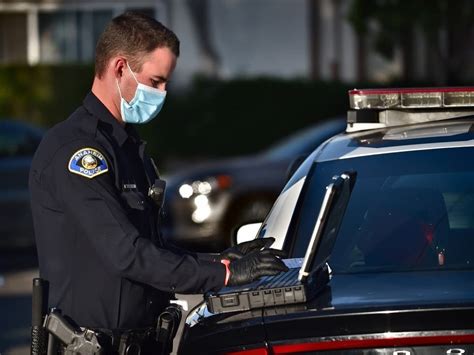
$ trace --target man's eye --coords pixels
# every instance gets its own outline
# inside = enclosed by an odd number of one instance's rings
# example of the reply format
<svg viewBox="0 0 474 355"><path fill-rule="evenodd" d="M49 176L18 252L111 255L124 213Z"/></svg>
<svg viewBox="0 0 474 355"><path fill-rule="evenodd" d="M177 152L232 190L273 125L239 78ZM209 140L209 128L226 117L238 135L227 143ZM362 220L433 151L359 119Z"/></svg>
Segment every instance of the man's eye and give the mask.
<svg viewBox="0 0 474 355"><path fill-rule="evenodd" d="M159 81L151 79L151 81L152 87L157 88L159 84Z"/></svg>

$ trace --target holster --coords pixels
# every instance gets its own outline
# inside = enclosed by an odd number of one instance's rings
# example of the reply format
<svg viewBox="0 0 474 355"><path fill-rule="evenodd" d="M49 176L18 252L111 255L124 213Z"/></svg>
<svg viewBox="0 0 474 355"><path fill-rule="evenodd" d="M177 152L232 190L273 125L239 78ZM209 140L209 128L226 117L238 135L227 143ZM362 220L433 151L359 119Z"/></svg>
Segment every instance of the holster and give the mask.
<svg viewBox="0 0 474 355"><path fill-rule="evenodd" d="M173 304L167 307L159 316L157 321L156 332L156 340L162 348L161 354L170 354L173 349L173 341L178 329L181 319L182 315L181 306Z"/></svg>
<svg viewBox="0 0 474 355"><path fill-rule="evenodd" d="M35 279L33 283L32 343L31 348L31 355L55 355L59 353L70 355L80 354L85 355L107 355L112 354L125 355L170 354L173 349L173 340L176 335L181 319L181 306L173 304L167 307L158 317L156 328L152 328L123 331L116 334L113 330L80 328L61 315L59 310L54 309L46 315L47 303L47 283L41 279Z"/></svg>

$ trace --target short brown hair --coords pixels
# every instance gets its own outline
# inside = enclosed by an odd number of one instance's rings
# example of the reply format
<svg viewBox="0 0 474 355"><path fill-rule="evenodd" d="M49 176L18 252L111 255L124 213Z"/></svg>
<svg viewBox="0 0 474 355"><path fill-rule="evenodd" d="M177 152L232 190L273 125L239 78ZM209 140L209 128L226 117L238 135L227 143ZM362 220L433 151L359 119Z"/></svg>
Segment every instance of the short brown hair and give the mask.
<svg viewBox="0 0 474 355"><path fill-rule="evenodd" d="M142 63L143 56L151 52L157 48L167 47L177 56L179 56L179 41L176 35L162 24L154 19L138 12L128 11L123 14L113 19L107 26L97 42L95 57L95 76L102 77L111 58L118 55L122 55L127 58L133 71L140 71Z"/></svg>

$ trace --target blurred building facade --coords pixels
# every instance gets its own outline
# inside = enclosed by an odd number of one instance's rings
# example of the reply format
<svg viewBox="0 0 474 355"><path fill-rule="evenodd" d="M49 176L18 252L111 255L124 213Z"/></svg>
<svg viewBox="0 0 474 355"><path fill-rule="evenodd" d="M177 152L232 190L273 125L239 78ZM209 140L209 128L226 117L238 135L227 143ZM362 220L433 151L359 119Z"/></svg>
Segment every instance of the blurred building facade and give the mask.
<svg viewBox="0 0 474 355"><path fill-rule="evenodd" d="M153 0L123 1L107 0L32 0L28 1L0 0L0 63L52 64L78 62L87 63L93 60L95 44L106 23L114 16L119 14L128 9L140 10L154 16L161 14L160 2Z"/></svg>
<svg viewBox="0 0 474 355"><path fill-rule="evenodd" d="M175 85L185 87L197 74L225 79L262 76L292 78L296 77L350 82L359 81L387 81L395 77L401 77L408 72L411 80L422 80L430 76L437 64L432 61L427 42L418 30L414 30L408 71L403 50L397 48L389 59L380 55L371 44L371 31L363 35L357 34L347 17L353 0L136 0L0 0L0 63L56 64L61 63L88 63L93 60L95 43L106 23L113 17L128 9L144 11L171 27L178 35L182 43L182 52L174 79Z"/></svg>

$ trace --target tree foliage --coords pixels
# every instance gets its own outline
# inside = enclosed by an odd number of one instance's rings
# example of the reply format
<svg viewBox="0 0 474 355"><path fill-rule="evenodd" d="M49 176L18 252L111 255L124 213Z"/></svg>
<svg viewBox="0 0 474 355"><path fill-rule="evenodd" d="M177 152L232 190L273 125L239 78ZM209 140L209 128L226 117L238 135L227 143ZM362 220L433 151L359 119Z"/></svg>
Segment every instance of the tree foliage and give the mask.
<svg viewBox="0 0 474 355"><path fill-rule="evenodd" d="M374 46L379 53L388 57L393 56L393 49L397 46L403 50L409 40L413 40L414 29L419 29L423 35L424 40L428 48L428 59L440 65L434 65L432 70L437 70L441 81L448 82L462 81L466 68L470 63L472 53L471 49L474 38L474 1L470 0L354 0L349 14L349 20L358 34L364 35L370 32L374 34L375 39Z"/></svg>

